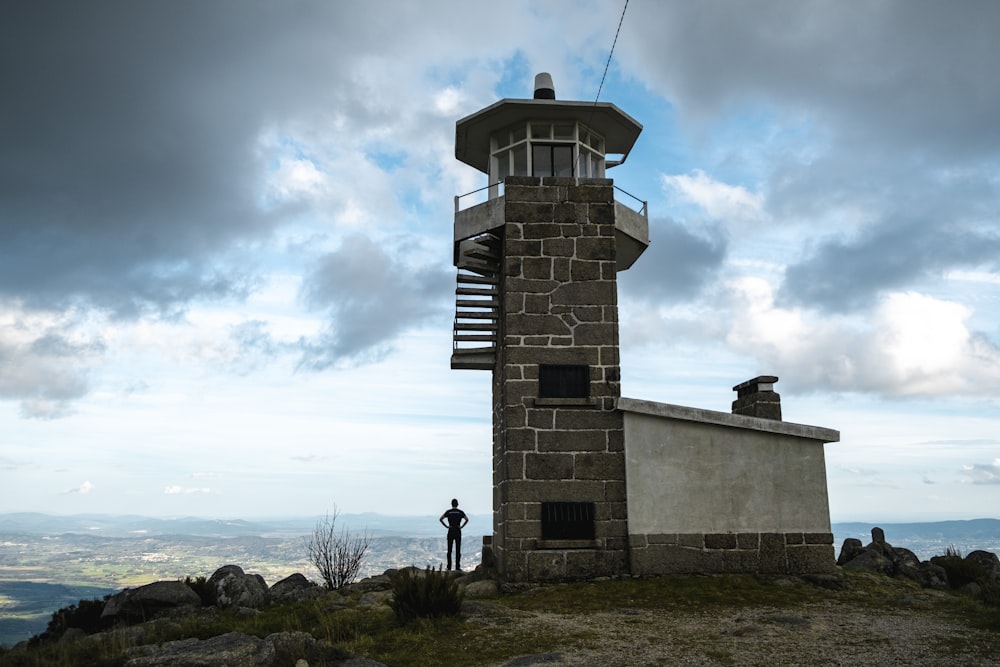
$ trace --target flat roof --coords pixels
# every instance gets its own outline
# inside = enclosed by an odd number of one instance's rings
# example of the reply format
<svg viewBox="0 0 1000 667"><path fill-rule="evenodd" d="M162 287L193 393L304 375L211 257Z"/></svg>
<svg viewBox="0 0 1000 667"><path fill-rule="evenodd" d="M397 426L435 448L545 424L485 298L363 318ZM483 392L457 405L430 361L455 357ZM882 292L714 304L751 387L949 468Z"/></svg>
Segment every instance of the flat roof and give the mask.
<svg viewBox="0 0 1000 667"><path fill-rule="evenodd" d="M604 137L606 154L621 154L624 161L642 130L642 125L613 104L606 102L589 102L537 99L503 99L456 122L455 156L458 160L488 174L491 134L500 129L519 122L538 121L573 121L582 123Z"/></svg>
<svg viewBox="0 0 1000 667"><path fill-rule="evenodd" d="M703 409L622 397L617 400L617 408L623 411L670 419L706 423L776 433L821 441L827 443L840 442L840 433L836 430L820 427Z"/></svg>

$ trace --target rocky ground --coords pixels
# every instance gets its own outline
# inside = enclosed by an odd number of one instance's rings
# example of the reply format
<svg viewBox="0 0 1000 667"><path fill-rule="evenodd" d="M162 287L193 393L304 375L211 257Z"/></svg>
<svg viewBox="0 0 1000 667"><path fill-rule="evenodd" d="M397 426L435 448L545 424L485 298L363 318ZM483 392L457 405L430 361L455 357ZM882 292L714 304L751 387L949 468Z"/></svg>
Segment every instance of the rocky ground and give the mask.
<svg viewBox="0 0 1000 667"><path fill-rule="evenodd" d="M524 612L514 615L486 608L470 616L468 622L513 624L525 633L537 632L542 627L585 638L557 652L521 657L502 663L503 667L525 667L533 665L566 665L614 667L658 665L763 665L856 666L860 665L961 666L1000 665L1000 635L986 630L976 630L928 612L934 593L927 593L902 602L897 611L867 610L833 601L810 604L790 610L755 606L720 613L674 610L621 610L581 615Z"/></svg>

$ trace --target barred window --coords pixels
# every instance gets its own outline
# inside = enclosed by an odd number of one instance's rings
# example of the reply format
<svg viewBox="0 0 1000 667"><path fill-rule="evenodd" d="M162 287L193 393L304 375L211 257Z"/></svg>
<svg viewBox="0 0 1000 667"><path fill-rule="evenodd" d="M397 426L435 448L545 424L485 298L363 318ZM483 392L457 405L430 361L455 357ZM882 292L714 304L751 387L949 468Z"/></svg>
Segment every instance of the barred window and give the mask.
<svg viewBox="0 0 1000 667"><path fill-rule="evenodd" d="M543 502L541 522L542 530L542 539L549 540L591 540L595 538L595 504L591 502Z"/></svg>
<svg viewBox="0 0 1000 667"><path fill-rule="evenodd" d="M590 371L588 365L539 365L539 398L590 398Z"/></svg>

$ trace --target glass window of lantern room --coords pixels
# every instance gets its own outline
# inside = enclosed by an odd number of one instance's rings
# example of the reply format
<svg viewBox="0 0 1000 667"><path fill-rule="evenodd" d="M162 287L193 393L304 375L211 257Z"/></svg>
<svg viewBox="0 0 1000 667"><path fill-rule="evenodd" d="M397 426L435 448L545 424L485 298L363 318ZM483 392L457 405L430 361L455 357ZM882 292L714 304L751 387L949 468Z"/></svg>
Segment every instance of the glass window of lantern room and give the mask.
<svg viewBox="0 0 1000 667"><path fill-rule="evenodd" d="M553 128L553 138L557 140L567 141L571 141L575 140L575 134L576 124L555 124Z"/></svg>
<svg viewBox="0 0 1000 667"><path fill-rule="evenodd" d="M527 145L523 143L516 145L512 150L513 162L513 170L512 175L519 176L528 176L528 166Z"/></svg>
<svg viewBox="0 0 1000 667"><path fill-rule="evenodd" d="M542 144L532 144L532 152L531 171L533 176L552 176L552 161L551 146Z"/></svg>
<svg viewBox="0 0 1000 667"><path fill-rule="evenodd" d="M572 177L574 174L574 169L573 144L566 145L557 145L552 147L552 170L554 176L567 177Z"/></svg>
<svg viewBox="0 0 1000 667"><path fill-rule="evenodd" d="M505 150L495 155L493 159L494 167L493 173L490 176L490 183L497 183L503 181L510 173L510 151Z"/></svg>
<svg viewBox="0 0 1000 667"><path fill-rule="evenodd" d="M585 147L581 146L579 150L579 163L578 172L581 177L600 178L605 178L605 170L604 157L590 150Z"/></svg>
<svg viewBox="0 0 1000 667"><path fill-rule="evenodd" d="M574 170L573 144L541 144L533 143L532 148L532 176L553 176L572 177Z"/></svg>

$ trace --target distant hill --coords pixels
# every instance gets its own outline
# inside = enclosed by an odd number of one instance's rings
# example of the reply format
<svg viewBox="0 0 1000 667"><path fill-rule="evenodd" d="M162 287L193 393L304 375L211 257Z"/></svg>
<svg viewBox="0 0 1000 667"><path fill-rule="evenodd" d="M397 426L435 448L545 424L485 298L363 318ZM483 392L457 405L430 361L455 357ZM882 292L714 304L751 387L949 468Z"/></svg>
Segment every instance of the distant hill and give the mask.
<svg viewBox="0 0 1000 667"><path fill-rule="evenodd" d="M242 536L285 537L311 534L318 522L323 521L324 516L258 519L209 519L194 517L163 518L132 515L83 514L75 515L55 515L29 512L0 514L0 533L15 533L56 535L65 533L98 535L104 537L130 537L176 535L210 537L238 537ZM374 536L420 537L437 535L443 530L437 520L437 516L390 516L371 513L341 514L337 517L337 527L347 527L352 532L367 531ZM478 532L488 532L492 524L492 515L470 515L471 527Z"/></svg>
<svg viewBox="0 0 1000 667"><path fill-rule="evenodd" d="M895 546L908 548L924 561L936 555L943 555L949 547L957 549L964 555L975 550L985 550L1000 554L1000 520L984 518L969 520L954 520L935 522L897 523L870 523L854 522L836 523L832 525L837 553L846 538L858 538L865 544L871 543L871 528L877 526L884 530L887 542Z"/></svg>
<svg viewBox="0 0 1000 667"><path fill-rule="evenodd" d="M208 576L223 564L238 564L247 571L261 574L271 584L296 571L314 579L318 576L305 557L304 540L324 517L251 520L215 520L193 517L155 518L132 515L78 515L62 516L39 513L0 513L0 644L10 644L43 630L52 611L83 598L100 597L105 593L162 579L178 579L187 576ZM367 513L339 515L336 525L357 533L366 529L373 538L360 575L369 576L391 567L442 565L445 554L444 530L433 516L389 516ZM833 523L836 557L845 538L854 537L868 545L872 526L882 527L890 544L912 550L924 561L953 547L965 554L978 548L1000 554L1000 519L912 523ZM491 515L471 515L466 533L463 566L474 567L481 558L480 536L493 532Z"/></svg>

